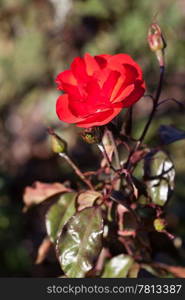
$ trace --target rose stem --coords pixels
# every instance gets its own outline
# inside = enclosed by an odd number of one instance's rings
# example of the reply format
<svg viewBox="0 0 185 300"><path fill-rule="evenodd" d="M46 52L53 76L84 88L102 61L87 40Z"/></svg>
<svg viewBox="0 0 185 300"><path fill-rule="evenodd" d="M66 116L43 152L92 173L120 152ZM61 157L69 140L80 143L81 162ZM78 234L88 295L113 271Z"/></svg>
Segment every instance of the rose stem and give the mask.
<svg viewBox="0 0 185 300"><path fill-rule="evenodd" d="M65 159L68 163L74 170L75 172L88 187L92 190L94 190L94 188L89 180L87 178L86 179L84 175L80 170L70 158L66 153L64 153L60 152L59 155L60 156Z"/></svg>
<svg viewBox="0 0 185 300"><path fill-rule="evenodd" d="M132 151L131 151L128 159L125 165L125 168L129 169L130 167L130 159L134 152L136 152L140 146L144 139L150 126L157 108L159 99L160 97L161 92L163 83L165 67L163 66L165 65L161 66L160 67L160 75L157 90L155 98L153 98L153 107L149 117L148 121L145 126L140 138L139 139Z"/></svg>
<svg viewBox="0 0 185 300"><path fill-rule="evenodd" d="M160 96L163 84L164 74L165 69L164 65L162 66L160 66L160 76L157 90L156 95L153 101L153 107L147 123L146 124L139 140L140 144L142 143L146 135L152 121L158 105L158 103Z"/></svg>

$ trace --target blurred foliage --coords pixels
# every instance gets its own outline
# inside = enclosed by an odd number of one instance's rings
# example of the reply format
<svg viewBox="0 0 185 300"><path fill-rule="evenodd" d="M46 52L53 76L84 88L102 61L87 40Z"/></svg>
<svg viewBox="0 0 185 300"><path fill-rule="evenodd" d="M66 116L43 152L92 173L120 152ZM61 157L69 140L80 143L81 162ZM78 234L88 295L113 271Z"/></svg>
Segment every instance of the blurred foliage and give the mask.
<svg viewBox="0 0 185 300"><path fill-rule="evenodd" d="M154 21L158 21L162 27L168 46L166 52L167 69L163 97L174 97L183 102L185 83L184 55L185 47L184 35L185 27L185 4L183 0L158 0L154 1L142 0L36 0L0 0L0 171L0 251L1 275L12 276L35 276L52 274L48 272L49 266L53 263L52 258L44 265L42 270L31 265L36 253L34 237L35 235L37 248L45 233L45 228L38 228L32 214L27 216L21 214L23 188L36 180L48 182L61 181L71 176L74 186L75 180L70 169L62 161L59 165L56 158L49 149L46 131L46 126L53 126L61 132L63 137L69 144L69 150L76 161L80 161L82 169L94 168L94 162L98 163L97 152L92 146L86 145L79 139L76 128L59 122L55 113L55 103L58 93L55 88L54 79L58 72L68 67L73 58L88 51L92 54L126 52L133 56L143 68L149 92L154 91L158 74L157 66L154 55L150 52L146 41L146 37L149 24ZM185 224L184 217L185 207L184 200L185 192L184 188L185 182L185 143L183 139L169 146L169 151L177 172L175 193L168 207L169 221L169 226L184 242L185 236ZM184 118L184 112L179 110L176 104L169 102L161 106L155 121L147 138L147 142L155 146L157 139L157 130L161 124L174 125L178 128L185 129ZM134 111L137 118L133 131L136 138L146 120L146 116L150 108L150 98L144 98L136 106ZM87 160L82 158L87 154L93 158ZM36 216L42 219L41 213L35 212Z"/></svg>

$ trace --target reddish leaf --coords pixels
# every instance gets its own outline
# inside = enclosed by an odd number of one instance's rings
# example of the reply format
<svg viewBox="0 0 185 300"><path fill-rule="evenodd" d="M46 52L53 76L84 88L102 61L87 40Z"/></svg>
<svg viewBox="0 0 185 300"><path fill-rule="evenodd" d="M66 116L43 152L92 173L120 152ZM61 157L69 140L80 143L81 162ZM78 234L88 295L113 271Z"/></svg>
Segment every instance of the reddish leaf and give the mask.
<svg viewBox="0 0 185 300"><path fill-rule="evenodd" d="M25 211L30 207L33 205L39 204L49 198L60 193L69 192L70 190L69 188L65 187L65 185L55 182L57 183L44 183L37 181L32 185L34 186L30 187L26 187L24 192L23 199L23 200L25 204L23 211Z"/></svg>

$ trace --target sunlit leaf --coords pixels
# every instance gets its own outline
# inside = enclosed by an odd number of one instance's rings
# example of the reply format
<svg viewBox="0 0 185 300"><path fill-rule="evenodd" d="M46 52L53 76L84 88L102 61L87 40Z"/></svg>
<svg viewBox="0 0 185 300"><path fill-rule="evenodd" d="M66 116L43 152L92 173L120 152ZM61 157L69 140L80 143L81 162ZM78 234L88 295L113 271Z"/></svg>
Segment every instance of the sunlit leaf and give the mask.
<svg viewBox="0 0 185 300"><path fill-rule="evenodd" d="M142 160L140 160L137 164L135 168L134 169L133 174L136 178L141 180L144 174L144 161Z"/></svg>
<svg viewBox="0 0 185 300"><path fill-rule="evenodd" d="M23 199L25 206L24 210L26 210L33 205L35 205L39 204L47 199L60 193L62 193L70 191L70 189L66 187L64 186L66 185L57 182L55 183L44 183L37 181L30 187L26 187L24 192Z"/></svg>
<svg viewBox="0 0 185 300"><path fill-rule="evenodd" d="M87 207L89 207L93 206L94 202L97 200L102 198L102 196L99 192L90 190L87 191L82 193L81 192L77 198L77 202L78 210L79 211Z"/></svg>
<svg viewBox="0 0 185 300"><path fill-rule="evenodd" d="M101 277L104 278L126 278L130 269L132 266L134 262L133 258L132 257L128 255L121 254L119 255L114 257L107 262L104 269L103 273Z"/></svg>
<svg viewBox="0 0 185 300"><path fill-rule="evenodd" d="M56 243L57 235L62 229L64 225L75 212L75 203L76 193L70 192L72 193L66 193L60 196L59 200L54 204L51 206L46 215L46 229L51 241Z"/></svg>
<svg viewBox="0 0 185 300"><path fill-rule="evenodd" d="M92 269L102 248L103 222L101 211L100 207L91 207L83 210L73 215L64 227L60 237L57 242L57 251L60 264L62 269L67 276L71 278L80 278L84 277L86 273Z"/></svg>
<svg viewBox="0 0 185 300"><path fill-rule="evenodd" d="M173 126L167 125L161 125L159 129L159 135L161 140L163 144L169 144L182 139L185 139L185 131L183 130L178 129Z"/></svg>
<svg viewBox="0 0 185 300"><path fill-rule="evenodd" d="M174 184L175 172L173 163L165 152L161 151L155 151L148 154L145 159L145 163L144 167L145 173L144 177L146 182L148 194L149 194L152 200L152 202L158 205L163 206L169 198L174 188Z"/></svg>

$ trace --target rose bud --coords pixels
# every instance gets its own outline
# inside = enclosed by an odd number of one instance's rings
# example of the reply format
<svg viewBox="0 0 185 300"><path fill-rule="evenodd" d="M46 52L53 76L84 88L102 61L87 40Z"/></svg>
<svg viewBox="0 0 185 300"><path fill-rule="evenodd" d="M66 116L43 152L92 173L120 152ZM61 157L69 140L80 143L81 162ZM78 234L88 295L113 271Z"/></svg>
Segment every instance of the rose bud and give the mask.
<svg viewBox="0 0 185 300"><path fill-rule="evenodd" d="M154 23L149 27L148 34L148 41L150 49L155 52L156 55L159 62L160 66L164 66L164 50L166 46L166 43L164 39L160 28L158 24Z"/></svg>
<svg viewBox="0 0 185 300"><path fill-rule="evenodd" d="M161 232L165 230L166 226L166 221L165 220L161 218L156 218L158 219L155 219L153 224L156 231Z"/></svg>
<svg viewBox="0 0 185 300"><path fill-rule="evenodd" d="M51 147L53 151L53 152L58 153L66 153L67 151L67 144L61 137L56 134L52 128L48 128L48 132L51 136Z"/></svg>

